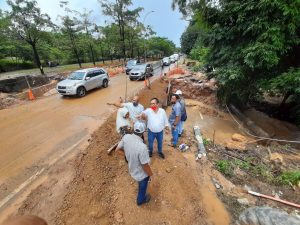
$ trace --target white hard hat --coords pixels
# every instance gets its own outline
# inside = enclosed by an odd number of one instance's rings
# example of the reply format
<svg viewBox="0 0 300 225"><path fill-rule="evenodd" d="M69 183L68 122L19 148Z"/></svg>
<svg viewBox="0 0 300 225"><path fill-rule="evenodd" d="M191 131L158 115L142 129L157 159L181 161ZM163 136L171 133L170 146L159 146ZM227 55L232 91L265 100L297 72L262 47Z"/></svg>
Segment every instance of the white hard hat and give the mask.
<svg viewBox="0 0 300 225"><path fill-rule="evenodd" d="M178 95L182 95L182 91L181 90L177 90L175 94Z"/></svg>
<svg viewBox="0 0 300 225"><path fill-rule="evenodd" d="M134 128L134 132L139 133L140 134L145 132L145 125L141 122L137 121L136 123L135 121Z"/></svg>

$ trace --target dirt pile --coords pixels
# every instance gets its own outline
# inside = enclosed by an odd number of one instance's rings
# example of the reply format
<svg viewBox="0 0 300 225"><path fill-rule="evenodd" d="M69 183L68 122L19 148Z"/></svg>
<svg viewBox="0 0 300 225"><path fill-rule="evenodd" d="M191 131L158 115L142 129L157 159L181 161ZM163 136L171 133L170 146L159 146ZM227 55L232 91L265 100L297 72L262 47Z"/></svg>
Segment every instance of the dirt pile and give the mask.
<svg viewBox="0 0 300 225"><path fill-rule="evenodd" d="M22 103L22 101L12 95L5 93L1 93L0 91L0 110L3 109L7 108L8 107L13 105Z"/></svg>
<svg viewBox="0 0 300 225"><path fill-rule="evenodd" d="M187 78L181 79L176 79L172 81L172 85L183 92L183 97L188 98L195 100L200 101L205 104L211 105L215 105L217 101L215 94L215 92L216 88L215 83L208 81L203 80L199 80L197 76L196 75L192 75L192 76Z"/></svg>

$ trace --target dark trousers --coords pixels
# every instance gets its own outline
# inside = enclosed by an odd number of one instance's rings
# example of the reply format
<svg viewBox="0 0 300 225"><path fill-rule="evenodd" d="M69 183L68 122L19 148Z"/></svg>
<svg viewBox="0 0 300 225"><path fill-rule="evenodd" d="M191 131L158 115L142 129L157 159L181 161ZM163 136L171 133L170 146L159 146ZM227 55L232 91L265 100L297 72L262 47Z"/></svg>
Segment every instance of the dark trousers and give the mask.
<svg viewBox="0 0 300 225"><path fill-rule="evenodd" d="M143 204L146 200L146 195L148 183L150 177L149 176L143 179L143 180L138 182L138 190L137 201L137 205L139 205Z"/></svg>

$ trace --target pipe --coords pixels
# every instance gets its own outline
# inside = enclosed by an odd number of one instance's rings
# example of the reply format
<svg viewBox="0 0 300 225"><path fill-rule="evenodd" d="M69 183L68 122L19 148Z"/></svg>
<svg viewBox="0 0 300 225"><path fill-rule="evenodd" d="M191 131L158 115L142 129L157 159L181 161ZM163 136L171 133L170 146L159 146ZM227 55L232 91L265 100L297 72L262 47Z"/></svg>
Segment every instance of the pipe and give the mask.
<svg viewBox="0 0 300 225"><path fill-rule="evenodd" d="M298 208L300 208L300 205L298 204L293 203L288 201L283 200L270 196L262 194L257 192L251 191L249 189L248 193L255 196L260 197L261 197L272 200L283 203L284 204Z"/></svg>

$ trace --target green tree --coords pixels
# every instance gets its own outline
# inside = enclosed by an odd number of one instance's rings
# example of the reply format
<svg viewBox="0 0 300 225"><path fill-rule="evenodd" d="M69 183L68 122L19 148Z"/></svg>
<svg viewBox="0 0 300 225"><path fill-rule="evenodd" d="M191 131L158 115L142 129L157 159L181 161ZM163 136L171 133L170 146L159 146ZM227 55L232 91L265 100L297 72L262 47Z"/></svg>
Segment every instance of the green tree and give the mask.
<svg viewBox="0 0 300 225"><path fill-rule="evenodd" d="M125 43L126 37L126 26L127 26L135 21L136 21L139 16L139 13L144 9L140 7L130 10L129 8L132 4L132 0L115 0L115 2L111 2L108 0L104 0L102 1L98 0L102 7L104 15L109 16L113 19L114 23L118 25L120 41L122 45L122 51L124 59L125 62L126 58L126 41Z"/></svg>
<svg viewBox="0 0 300 225"><path fill-rule="evenodd" d="M44 72L37 49L38 44L44 36L46 31L49 31L50 28L53 27L53 23L51 22L50 17L46 14L42 14L40 8L37 7L37 2L34 0L8 0L7 2L11 9L10 15L11 23L9 27L11 33L10 37L14 37L18 38L27 43L31 46L33 51L34 57L37 67L39 67L42 75Z"/></svg>

